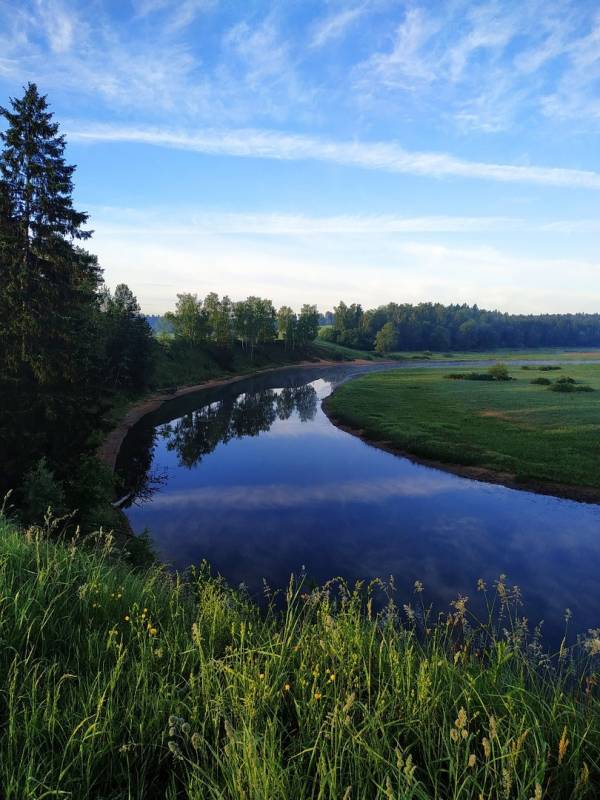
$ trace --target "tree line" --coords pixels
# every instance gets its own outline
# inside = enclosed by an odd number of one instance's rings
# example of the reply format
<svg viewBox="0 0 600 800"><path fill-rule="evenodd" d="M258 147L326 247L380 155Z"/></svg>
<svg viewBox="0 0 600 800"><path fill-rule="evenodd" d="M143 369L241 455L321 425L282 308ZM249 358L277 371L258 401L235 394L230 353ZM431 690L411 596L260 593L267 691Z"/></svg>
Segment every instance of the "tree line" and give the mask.
<svg viewBox="0 0 600 800"><path fill-rule="evenodd" d="M480 309L477 305L455 304L446 306L438 303L422 303L417 305L392 303L364 311L361 305L340 303L331 313L332 324L319 330L321 339L350 347L373 350L383 353L399 350L428 350L444 352L450 350L478 350L499 348L576 347L600 347L600 314L545 314L533 315L511 314Z"/></svg>
<svg viewBox="0 0 600 800"><path fill-rule="evenodd" d="M215 293L210 293L203 299L192 293L177 294L177 303L174 311L166 313L163 318L167 324L162 333L171 333L177 338L194 346L210 343L222 348L230 348L239 341L243 349L249 352L251 359L258 345L282 339L285 348L292 350L306 346L316 338L319 328L319 314L315 305L304 304L299 314L288 306L283 306L277 311L270 299L251 296L235 303L227 296L220 297Z"/></svg>

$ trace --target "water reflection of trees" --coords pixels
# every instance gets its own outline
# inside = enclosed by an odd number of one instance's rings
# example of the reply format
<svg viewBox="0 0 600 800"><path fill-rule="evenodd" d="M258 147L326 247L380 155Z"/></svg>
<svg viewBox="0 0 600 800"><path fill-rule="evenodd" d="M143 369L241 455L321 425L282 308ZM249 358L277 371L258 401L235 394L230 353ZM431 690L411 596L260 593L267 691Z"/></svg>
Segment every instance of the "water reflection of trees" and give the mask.
<svg viewBox="0 0 600 800"><path fill-rule="evenodd" d="M277 391L270 389L240 395L236 398L224 398L187 414L176 421L163 426L159 430L159 435L166 439L167 450L176 451L181 466L193 467L206 455L212 452L221 443L226 443L232 439L258 435L269 430L277 419L288 420L296 410L300 421L305 422L314 418L317 408L317 393L310 384L297 387L290 387Z"/></svg>

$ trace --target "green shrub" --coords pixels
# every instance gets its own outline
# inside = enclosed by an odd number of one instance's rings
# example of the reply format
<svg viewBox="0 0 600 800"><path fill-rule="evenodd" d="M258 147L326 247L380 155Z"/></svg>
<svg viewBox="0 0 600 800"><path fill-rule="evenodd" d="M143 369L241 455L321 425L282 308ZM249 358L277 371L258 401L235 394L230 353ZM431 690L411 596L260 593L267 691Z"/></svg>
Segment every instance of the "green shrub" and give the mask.
<svg viewBox="0 0 600 800"><path fill-rule="evenodd" d="M540 372L541 371L550 371L561 370L562 368L561 366L557 365L544 365L539 367Z"/></svg>
<svg viewBox="0 0 600 800"><path fill-rule="evenodd" d="M508 370L507 366L503 363L499 363L492 366L488 369L488 374L492 376L493 379L499 381L506 381L511 380Z"/></svg>
<svg viewBox="0 0 600 800"><path fill-rule="evenodd" d="M492 374L486 373L480 373L471 372L467 373L450 373L443 376L448 379L457 380L486 381L492 381L496 380Z"/></svg>
<svg viewBox="0 0 600 800"><path fill-rule="evenodd" d="M531 384L536 385L541 385L548 386L552 384L552 382L550 379L542 377L538 377L530 381Z"/></svg>
<svg viewBox="0 0 600 800"><path fill-rule="evenodd" d="M578 385L573 388L577 392L590 392L595 391L593 387L589 385Z"/></svg>
<svg viewBox="0 0 600 800"><path fill-rule="evenodd" d="M558 379L557 379L556 383L559 384L575 384L576 382L573 378L566 376Z"/></svg>
<svg viewBox="0 0 600 800"><path fill-rule="evenodd" d="M45 458L41 458L33 469L29 471L25 477L21 492L23 498L24 518L29 522L43 520L49 508L54 516L62 516L65 512L65 496L63 484L56 479L54 473L49 467Z"/></svg>
<svg viewBox="0 0 600 800"><path fill-rule="evenodd" d="M560 382L558 381L547 388L552 391L564 393L571 393L575 391L575 387L573 383L567 382Z"/></svg>

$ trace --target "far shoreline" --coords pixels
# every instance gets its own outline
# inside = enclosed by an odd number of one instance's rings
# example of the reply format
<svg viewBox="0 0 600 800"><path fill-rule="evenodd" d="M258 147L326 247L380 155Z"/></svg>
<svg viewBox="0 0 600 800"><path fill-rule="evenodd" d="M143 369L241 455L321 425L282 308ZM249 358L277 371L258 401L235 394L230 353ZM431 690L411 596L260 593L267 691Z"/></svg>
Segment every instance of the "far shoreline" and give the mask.
<svg viewBox="0 0 600 800"><path fill-rule="evenodd" d="M133 403L118 424L110 430L97 450L97 458L114 473L118 455L124 440L131 428L147 415L155 411L169 401L191 394L205 390L230 385L255 376L282 371L292 368L303 368L351 365L360 366L372 365L374 363L395 365L396 361L379 360L375 362L365 359L358 359L346 361L326 360L293 362L279 366L245 372L229 377L209 379L201 383L183 386L172 392L154 392Z"/></svg>
<svg viewBox="0 0 600 800"><path fill-rule="evenodd" d="M469 466L422 457L405 450L389 441L373 439L365 434L364 430L348 425L332 413L329 407L329 402L335 393L334 392L322 401L322 409L332 424L339 429L358 438L366 444L418 464L462 477L481 482L503 486L510 489L595 505L600 504L600 488L573 485L539 480L519 481L514 474L496 471L485 467Z"/></svg>

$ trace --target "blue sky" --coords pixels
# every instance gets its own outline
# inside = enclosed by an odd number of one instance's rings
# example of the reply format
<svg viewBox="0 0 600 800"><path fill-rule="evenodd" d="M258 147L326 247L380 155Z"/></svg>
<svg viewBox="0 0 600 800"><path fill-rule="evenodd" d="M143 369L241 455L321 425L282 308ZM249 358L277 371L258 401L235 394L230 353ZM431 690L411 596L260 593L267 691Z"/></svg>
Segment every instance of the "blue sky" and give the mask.
<svg viewBox="0 0 600 800"><path fill-rule="evenodd" d="M77 164L76 199L95 232L89 247L100 256L108 284L128 282L149 314L171 308L178 291L227 293L235 299L254 292L296 306L309 301L328 309L341 298L371 306L391 300L465 302L512 311L600 311L600 5L584 0L522 0L518 2L402 2L398 0L79 0L0 0L0 103L19 93L30 79L46 93L68 139L68 159Z"/></svg>

